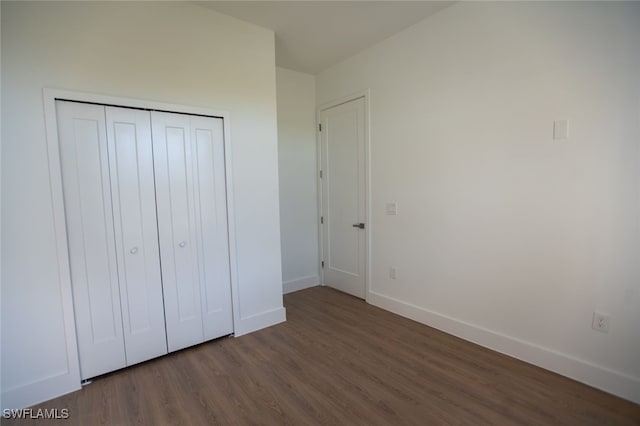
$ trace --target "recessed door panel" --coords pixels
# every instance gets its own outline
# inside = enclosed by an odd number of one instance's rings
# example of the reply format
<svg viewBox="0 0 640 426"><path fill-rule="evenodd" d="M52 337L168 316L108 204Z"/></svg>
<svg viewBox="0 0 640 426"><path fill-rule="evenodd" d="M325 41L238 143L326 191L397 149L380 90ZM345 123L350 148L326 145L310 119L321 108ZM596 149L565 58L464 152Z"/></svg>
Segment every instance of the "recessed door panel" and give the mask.
<svg viewBox="0 0 640 426"><path fill-rule="evenodd" d="M198 272L200 276L204 339L208 340L232 333L233 329L231 299L228 238L224 152L223 120L218 118L200 117L191 117L192 164L194 165L194 191L196 228L198 248Z"/></svg>
<svg viewBox="0 0 640 426"><path fill-rule="evenodd" d="M157 112L152 112L152 122L157 205L162 272L165 298L165 313L168 345L169 351L177 350L203 341L203 333L199 278L197 260L197 236L195 226L191 138L189 116L185 115Z"/></svg>
<svg viewBox="0 0 640 426"><path fill-rule="evenodd" d="M81 371L81 377L85 379L124 367L126 363L122 326L111 201L104 107L93 105L61 101L56 101L62 167L65 210L69 247L71 275Z"/></svg>
<svg viewBox="0 0 640 426"><path fill-rule="evenodd" d="M167 353L162 287L157 228L152 144L149 112L125 108L106 107L108 146L109 146L115 231L118 260L127 366Z"/></svg>
<svg viewBox="0 0 640 426"><path fill-rule="evenodd" d="M324 283L337 289L361 298L365 298L365 289L366 235L364 230L366 218L365 203L365 111L364 98L359 98L322 111L321 153L324 175L322 181L323 235Z"/></svg>

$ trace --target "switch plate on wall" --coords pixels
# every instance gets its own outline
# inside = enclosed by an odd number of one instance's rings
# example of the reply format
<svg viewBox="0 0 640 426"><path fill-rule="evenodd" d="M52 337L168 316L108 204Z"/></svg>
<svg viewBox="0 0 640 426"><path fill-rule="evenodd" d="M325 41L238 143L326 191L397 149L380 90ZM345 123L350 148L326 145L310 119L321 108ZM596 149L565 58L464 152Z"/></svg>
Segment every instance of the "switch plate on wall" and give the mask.
<svg viewBox="0 0 640 426"><path fill-rule="evenodd" d="M553 139L556 140L561 140L568 139L568 120L564 119L566 120L558 120L554 121L553 132Z"/></svg>
<svg viewBox="0 0 640 426"><path fill-rule="evenodd" d="M389 215L397 215L397 203L393 202L391 202L386 204L386 214Z"/></svg>
<svg viewBox="0 0 640 426"><path fill-rule="evenodd" d="M390 267L389 270L389 277L392 279L396 279L397 277L397 268L395 267Z"/></svg>

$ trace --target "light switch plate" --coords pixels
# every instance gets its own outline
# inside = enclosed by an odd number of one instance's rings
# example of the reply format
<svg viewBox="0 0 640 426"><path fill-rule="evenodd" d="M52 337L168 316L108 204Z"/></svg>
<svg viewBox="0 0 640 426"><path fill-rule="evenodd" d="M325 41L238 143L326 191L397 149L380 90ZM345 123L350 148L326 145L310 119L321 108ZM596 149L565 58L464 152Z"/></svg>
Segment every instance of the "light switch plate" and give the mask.
<svg viewBox="0 0 640 426"><path fill-rule="evenodd" d="M397 215L397 211L398 207L397 208L397 203L393 202L391 203L387 203L386 206L386 214L389 215Z"/></svg>
<svg viewBox="0 0 640 426"><path fill-rule="evenodd" d="M397 268L395 267L390 267L389 270L389 276L390 278L395 280L397 277Z"/></svg>
<svg viewBox="0 0 640 426"><path fill-rule="evenodd" d="M553 133L553 139L556 140L561 140L568 139L568 120L556 120L555 122L554 120Z"/></svg>

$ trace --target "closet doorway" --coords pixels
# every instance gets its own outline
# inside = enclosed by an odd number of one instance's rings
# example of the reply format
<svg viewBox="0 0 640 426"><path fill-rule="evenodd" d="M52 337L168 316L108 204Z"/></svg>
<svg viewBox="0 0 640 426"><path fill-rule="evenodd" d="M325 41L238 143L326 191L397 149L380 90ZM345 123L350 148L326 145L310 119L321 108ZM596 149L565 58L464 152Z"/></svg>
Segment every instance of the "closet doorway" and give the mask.
<svg viewBox="0 0 640 426"><path fill-rule="evenodd" d="M56 91L44 91L52 183L59 246L64 246L67 279L69 300L63 301L68 328L77 336L80 376L83 380L196 344L233 333L235 270L228 145L228 131L223 113L195 108Z"/></svg>

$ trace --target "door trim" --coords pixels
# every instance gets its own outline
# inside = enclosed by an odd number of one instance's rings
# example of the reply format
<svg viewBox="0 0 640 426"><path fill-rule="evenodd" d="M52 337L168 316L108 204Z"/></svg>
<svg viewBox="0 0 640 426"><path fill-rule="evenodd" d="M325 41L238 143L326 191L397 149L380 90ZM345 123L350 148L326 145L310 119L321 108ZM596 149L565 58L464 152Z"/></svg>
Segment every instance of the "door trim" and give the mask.
<svg viewBox="0 0 640 426"><path fill-rule="evenodd" d="M365 89L320 105L317 109L316 114L316 137L317 167L316 174L317 184L318 218L324 215L324 207L322 201L323 182L319 175L322 165L322 146L321 133L318 126L321 122L321 113L326 110L360 98L364 99L365 136L364 140L365 150L365 220L366 226L364 230L365 234L365 301L370 304L371 250L371 231L373 227L371 211L371 160L370 137L370 89ZM321 279L321 285L324 285L324 270L321 265L323 258L323 251L324 247L323 236L323 226L318 219L319 263L319 275Z"/></svg>
<svg viewBox="0 0 640 426"><path fill-rule="evenodd" d="M56 109L55 104L56 100L63 100L142 109L216 117L223 119L223 124L227 213L227 229L228 235L232 306L234 332L239 325L238 276L236 246L235 217L233 199L232 146L230 133L231 119L228 111L193 106L189 106L82 92L43 88L43 94L45 125L51 195L58 269L58 281L61 295L65 329L70 382L78 384L76 388L71 388L60 393L66 393L80 387L80 379L79 362L72 294L70 268L64 204Z"/></svg>

